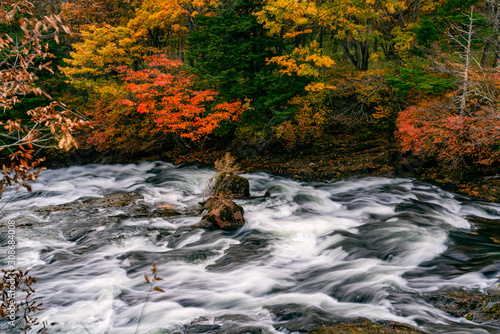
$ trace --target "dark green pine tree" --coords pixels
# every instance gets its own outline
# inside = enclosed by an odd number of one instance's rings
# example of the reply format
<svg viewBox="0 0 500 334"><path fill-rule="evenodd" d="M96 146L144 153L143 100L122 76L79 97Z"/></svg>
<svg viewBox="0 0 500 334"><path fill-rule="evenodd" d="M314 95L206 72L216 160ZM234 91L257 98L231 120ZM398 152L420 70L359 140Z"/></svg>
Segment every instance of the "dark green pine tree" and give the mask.
<svg viewBox="0 0 500 334"><path fill-rule="evenodd" d="M286 103L290 98L304 93L304 87L310 82L312 78L284 75L279 72L276 65L267 63L267 59L279 54L283 48L280 40L269 36L263 26L257 22L256 18L252 13L262 7L262 2L258 0L227 0L210 11L209 15L197 15L196 20L196 28L189 36L189 49L187 54L195 72L203 78L211 87L215 87L220 93L221 97L228 101L250 99L252 109L247 111L242 117L243 122L247 125L261 126L270 122L280 122L290 115L293 111Z"/></svg>

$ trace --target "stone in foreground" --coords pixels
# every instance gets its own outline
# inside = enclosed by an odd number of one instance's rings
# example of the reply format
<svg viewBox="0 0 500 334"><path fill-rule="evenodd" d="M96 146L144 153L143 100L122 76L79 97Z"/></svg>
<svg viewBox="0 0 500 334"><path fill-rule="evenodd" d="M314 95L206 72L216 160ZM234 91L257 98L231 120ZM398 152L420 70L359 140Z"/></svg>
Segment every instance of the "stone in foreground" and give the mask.
<svg viewBox="0 0 500 334"><path fill-rule="evenodd" d="M199 226L207 228L221 229L227 231L233 231L243 226L244 224L244 211L242 207L231 200L211 197L203 204L207 210L207 212L203 217L198 225Z"/></svg>

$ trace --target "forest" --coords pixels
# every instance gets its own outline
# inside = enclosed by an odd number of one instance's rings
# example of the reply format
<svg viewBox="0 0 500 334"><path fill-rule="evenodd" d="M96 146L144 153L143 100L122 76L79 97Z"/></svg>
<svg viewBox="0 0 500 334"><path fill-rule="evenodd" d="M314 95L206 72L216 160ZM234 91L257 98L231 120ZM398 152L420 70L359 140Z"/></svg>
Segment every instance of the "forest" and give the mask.
<svg viewBox="0 0 500 334"><path fill-rule="evenodd" d="M500 0L1 0L0 5L0 183L1 242L0 319L0 332L19 324L24 331L71 333L244 333L351 333L355 327L368 333L499 332L500 318L500 204L500 157ZM227 175L246 180L242 197L219 189ZM230 228L222 218L239 222Z"/></svg>
<svg viewBox="0 0 500 334"><path fill-rule="evenodd" d="M497 193L480 193L485 178L494 183L500 158L500 30L500 2L496 0L363 0L222 0L42 0L30 1L2 0L0 16L2 129L0 147L4 165L1 189L17 183L29 188L45 158L62 159L57 150L90 152L94 161L135 161L145 158L163 158L178 162L190 160L212 161L227 151L251 160L247 165L291 176L314 178L317 167L308 172L288 165L326 164L333 155L338 165L359 165L348 170L327 170L325 176L342 177L346 174L398 175L398 170L407 169L426 178L457 183L470 194L497 200ZM279 162L261 157L280 154ZM366 160L351 160L354 151ZM373 146L380 156L370 160ZM490 189L500 189L500 185L493 183ZM303 160L292 161L299 153Z"/></svg>

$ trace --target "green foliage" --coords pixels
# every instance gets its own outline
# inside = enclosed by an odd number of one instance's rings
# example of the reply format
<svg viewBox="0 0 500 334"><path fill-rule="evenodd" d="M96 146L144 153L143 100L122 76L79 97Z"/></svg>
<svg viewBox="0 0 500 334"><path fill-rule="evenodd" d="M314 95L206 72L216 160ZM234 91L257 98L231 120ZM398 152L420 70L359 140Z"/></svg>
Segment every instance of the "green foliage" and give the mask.
<svg viewBox="0 0 500 334"><path fill-rule="evenodd" d="M438 43L444 48L455 47L454 43L451 43L447 33L458 27L461 28L467 21L467 15L463 13L469 12L472 6L476 4L479 0L450 0L444 2L442 6L435 12L428 15L421 15L418 23L415 28L415 33L417 45L421 48L416 52L420 56L422 51L425 52L431 47L433 43ZM480 16L476 15L478 20L481 20L484 25L484 20Z"/></svg>
<svg viewBox="0 0 500 334"><path fill-rule="evenodd" d="M400 74L396 76L387 75L387 82L395 88L397 96L401 99L406 99L411 91L414 90L420 93L429 94L435 94L440 93L457 86L456 79L453 78L443 77L433 73L426 73L422 68L409 68L401 67L399 70Z"/></svg>
<svg viewBox="0 0 500 334"><path fill-rule="evenodd" d="M193 71L206 80L206 84L217 89L221 97L227 101L250 99L250 109L241 116L243 122L251 124L266 124L271 120L284 120L291 111L288 107L287 101L294 96L305 93L304 87L310 82L310 78L293 75L285 75L278 72L276 65L268 65L267 60L277 54L281 43L278 39L268 36L266 31L252 13L260 7L260 3L253 0L237 0L225 2L213 8L205 15L196 16L196 30L189 35L189 49L188 56L193 65Z"/></svg>
<svg viewBox="0 0 500 334"><path fill-rule="evenodd" d="M431 46L431 44L440 40L442 32L435 22L431 17L426 15L422 16L421 20L417 29L416 30L416 40L419 45L427 48Z"/></svg>

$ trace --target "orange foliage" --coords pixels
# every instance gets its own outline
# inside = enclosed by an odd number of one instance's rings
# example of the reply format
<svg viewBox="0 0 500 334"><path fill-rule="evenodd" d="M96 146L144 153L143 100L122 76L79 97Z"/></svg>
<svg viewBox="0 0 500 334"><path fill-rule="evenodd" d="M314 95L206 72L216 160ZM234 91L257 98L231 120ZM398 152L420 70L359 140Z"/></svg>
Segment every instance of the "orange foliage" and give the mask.
<svg viewBox="0 0 500 334"><path fill-rule="evenodd" d="M133 99L125 99L121 101L123 105L140 113L150 114L159 130L169 133L174 133L193 141L198 141L210 134L224 121L236 121L246 107L240 102L216 102L217 92L212 90L193 90L193 75L189 75L180 68L183 63L179 60L173 60L164 55L155 55L146 58L149 65L147 69L136 71L122 67L121 71L126 73L124 80L128 85L126 89L134 94Z"/></svg>
<svg viewBox="0 0 500 334"><path fill-rule="evenodd" d="M94 108L86 114L93 120L90 123L91 127L84 136L84 140L99 151L118 151L122 154L134 154L140 152L154 151L158 149L166 138L154 133L155 127L150 115L140 114L126 107L114 96L109 98L102 98L96 103Z"/></svg>

